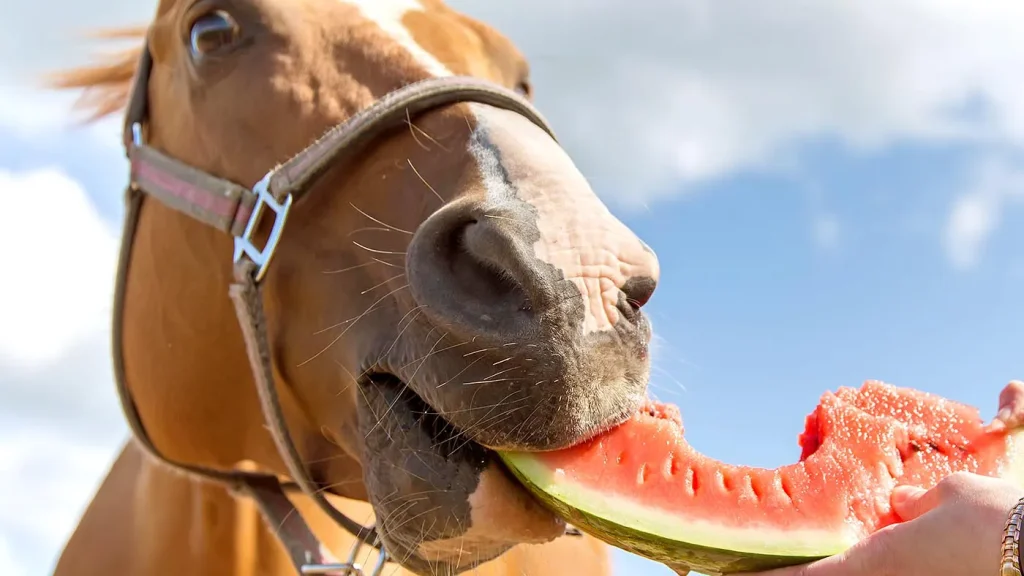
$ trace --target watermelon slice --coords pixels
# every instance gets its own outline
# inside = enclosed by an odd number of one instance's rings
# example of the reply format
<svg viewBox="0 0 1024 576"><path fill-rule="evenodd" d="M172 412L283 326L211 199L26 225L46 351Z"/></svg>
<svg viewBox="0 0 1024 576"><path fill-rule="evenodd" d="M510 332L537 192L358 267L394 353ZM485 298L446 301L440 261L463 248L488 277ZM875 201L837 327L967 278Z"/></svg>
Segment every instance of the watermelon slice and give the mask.
<svg viewBox="0 0 1024 576"><path fill-rule="evenodd" d="M931 394L869 381L859 389L845 388L823 395L798 440L803 451L798 462L774 470L730 465L698 453L684 441L682 421L676 407L652 402L632 419L605 434L570 449L541 453L502 453L502 457L515 476L542 501L568 521L611 544L665 564L680 571L692 570L709 574L729 574L803 563L840 552L882 527L899 521L890 508L889 497L894 486L908 484L929 488L952 472L965 471L1006 478L1024 486L1024 430L988 430L976 409Z"/></svg>

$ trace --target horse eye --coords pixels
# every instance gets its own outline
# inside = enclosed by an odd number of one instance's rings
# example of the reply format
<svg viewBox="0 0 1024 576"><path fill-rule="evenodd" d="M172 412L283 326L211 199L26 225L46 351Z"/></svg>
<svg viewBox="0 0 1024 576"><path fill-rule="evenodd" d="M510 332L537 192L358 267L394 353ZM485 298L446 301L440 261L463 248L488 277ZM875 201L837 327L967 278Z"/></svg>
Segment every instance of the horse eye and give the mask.
<svg viewBox="0 0 1024 576"><path fill-rule="evenodd" d="M201 16L192 23L190 34L190 48L193 58L198 59L231 45L238 39L239 29L233 18L225 12L218 10Z"/></svg>

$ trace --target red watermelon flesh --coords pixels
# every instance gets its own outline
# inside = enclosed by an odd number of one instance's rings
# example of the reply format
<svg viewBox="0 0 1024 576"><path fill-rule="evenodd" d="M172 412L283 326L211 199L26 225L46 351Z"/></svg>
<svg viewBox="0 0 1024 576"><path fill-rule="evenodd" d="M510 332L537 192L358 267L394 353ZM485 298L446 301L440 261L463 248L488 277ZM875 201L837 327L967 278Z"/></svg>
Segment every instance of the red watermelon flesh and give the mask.
<svg viewBox="0 0 1024 576"><path fill-rule="evenodd" d="M898 483L929 487L957 470L1008 478L1024 486L1024 455L1018 431L988 431L977 409L931 394L871 381L858 389L846 388L823 395L817 408L806 419L804 432L798 437L802 452L799 462L774 469L730 465L700 454L685 442L681 417L676 407L652 402L626 423L575 448L545 453L504 453L503 457L515 475L542 500L572 523L612 544L676 567L725 574L804 562L837 553L874 531L899 520L890 508L889 495Z"/></svg>

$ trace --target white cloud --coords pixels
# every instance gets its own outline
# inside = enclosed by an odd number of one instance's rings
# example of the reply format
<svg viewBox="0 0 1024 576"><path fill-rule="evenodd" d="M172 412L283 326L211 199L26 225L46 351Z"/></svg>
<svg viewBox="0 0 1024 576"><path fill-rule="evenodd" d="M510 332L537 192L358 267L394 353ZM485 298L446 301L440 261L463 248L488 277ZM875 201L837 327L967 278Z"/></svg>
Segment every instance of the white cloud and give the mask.
<svg viewBox="0 0 1024 576"><path fill-rule="evenodd" d="M1001 203L1000 197L989 194L970 193L960 196L955 201L949 217L946 233L946 248L948 257L955 266L962 269L971 267L976 263L987 238L995 227L998 207Z"/></svg>
<svg viewBox="0 0 1024 576"><path fill-rule="evenodd" d="M958 269L968 269L977 264L990 237L997 228L1008 203L1016 199L1024 198L1024 169L1003 158L990 158L978 165L971 186L953 201L944 232L944 243L948 258Z"/></svg>
<svg viewBox="0 0 1024 576"><path fill-rule="evenodd" d="M30 370L0 362L0 472L0 574L7 576L48 574L56 557L126 437L126 430L116 400L109 363L109 347L105 330L97 327L87 340L78 344L47 365Z"/></svg>
<svg viewBox="0 0 1024 576"><path fill-rule="evenodd" d="M725 175L739 169L773 169L793 165L793 149L810 137L832 138L859 149L871 149L907 140L1024 142L1024 76L1011 72L1024 69L1024 3L959 0L839 0L825 4L808 0L777 0L769 11L737 0L636 1L627 3L597 0L491 2L483 0L449 0L451 5L491 23L514 39L532 60L540 108L551 118L570 151L603 196L638 203L685 189L685 184ZM154 11L154 2L78 2L59 0L55 3L15 3L0 25L0 77L21 78L84 59L81 33L91 27L144 23ZM27 54L22 46L31 39L34 50Z"/></svg>
<svg viewBox="0 0 1024 576"><path fill-rule="evenodd" d="M0 81L0 127L8 138L27 140L38 140L60 136L67 138L69 131L91 140L90 144L101 147L102 151L122 157L120 135L121 118L106 118L96 122L83 124L73 111L77 93L49 91L15 85L5 85Z"/></svg>
<svg viewBox="0 0 1024 576"><path fill-rule="evenodd" d="M5 104L0 109L0 125L18 136L25 137L37 136L40 132L54 129L62 116L53 112L62 108L69 109L73 101L73 96L66 94L43 92L21 86L0 86L0 100Z"/></svg>
<svg viewBox="0 0 1024 576"><path fill-rule="evenodd" d="M15 429L0 431L0 531L4 536L0 541L0 572L6 576L46 574L52 568L55 556L74 527L97 486L97 480L103 476L116 453L116 446L108 443L99 445L78 441L74 435L47 425L35 426L20 425Z"/></svg>
<svg viewBox="0 0 1024 576"><path fill-rule="evenodd" d="M15 559L11 544L5 539L0 539L0 573L10 576L29 576L28 570Z"/></svg>
<svg viewBox="0 0 1024 576"><path fill-rule="evenodd" d="M40 86L41 75L72 65L86 63L91 55L91 51L81 49L91 43L88 35L96 30L129 25L146 24L156 12L156 0L137 2L129 0L87 1L58 0L47 4L24 2L9 2L4 5L4 17L0 23L0 86L18 85L36 87Z"/></svg>
<svg viewBox="0 0 1024 576"><path fill-rule="evenodd" d="M118 240L103 222L81 186L57 168L17 174L0 169L0 202L8 216L0 230L0 245L5 249L4 266L12 280L0 283L0 352L6 362L33 366L52 361L76 342L94 334L98 327L108 322Z"/></svg>
<svg viewBox="0 0 1024 576"><path fill-rule="evenodd" d="M56 168L25 172L0 171L0 203L8 212L0 232L0 244L4 249L5 282L0 282L0 463L0 574L42 574L50 569L53 556L73 528L89 497L124 437L125 431L116 403L111 375L108 325L118 243L112 231L102 221L81 185Z"/></svg>
<svg viewBox="0 0 1024 576"><path fill-rule="evenodd" d="M1024 3L958 0L846 0L823 3L806 0L781 0L764 10L749 2L712 0L611 2L605 1L550 2L537 0L504 3L458 0L453 4L485 17L507 31L531 56L538 78L539 105L551 116L573 153L604 194L638 201L683 190L686 183L725 175L738 169L787 168L794 166L794 148L810 137L832 139L866 151L909 140L1024 142L1024 76L1010 72L1024 68ZM966 114L972 102L979 102L983 114Z"/></svg>
<svg viewBox="0 0 1024 576"><path fill-rule="evenodd" d="M812 223L812 229L814 242L817 247L822 250L830 250L834 248L838 245L841 230L839 221L835 215L830 213L821 213L814 217Z"/></svg>

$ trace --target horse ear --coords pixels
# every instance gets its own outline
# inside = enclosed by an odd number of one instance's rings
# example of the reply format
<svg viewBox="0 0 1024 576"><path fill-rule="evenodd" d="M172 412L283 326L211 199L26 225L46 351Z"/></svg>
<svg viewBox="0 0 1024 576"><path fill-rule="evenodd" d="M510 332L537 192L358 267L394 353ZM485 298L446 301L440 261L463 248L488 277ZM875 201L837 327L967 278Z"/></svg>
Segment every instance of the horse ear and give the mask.
<svg viewBox="0 0 1024 576"><path fill-rule="evenodd" d="M133 79L146 34L146 27L100 31L91 36L111 40L138 40L137 46L106 56L97 64L55 72L44 76L44 85L48 88L58 90L82 90L74 108L87 112L85 122L92 122L122 111L127 104Z"/></svg>

